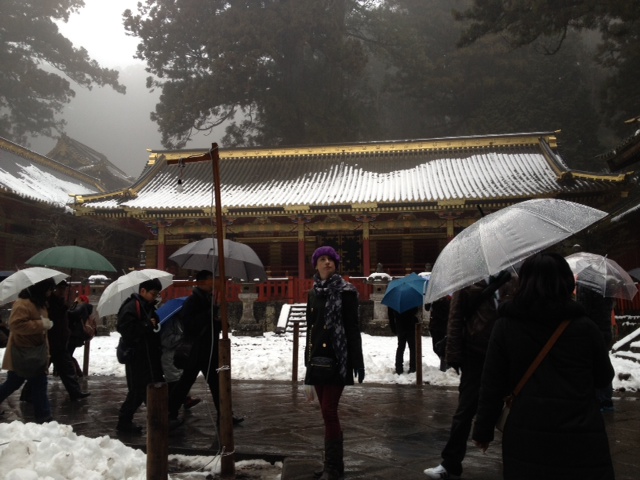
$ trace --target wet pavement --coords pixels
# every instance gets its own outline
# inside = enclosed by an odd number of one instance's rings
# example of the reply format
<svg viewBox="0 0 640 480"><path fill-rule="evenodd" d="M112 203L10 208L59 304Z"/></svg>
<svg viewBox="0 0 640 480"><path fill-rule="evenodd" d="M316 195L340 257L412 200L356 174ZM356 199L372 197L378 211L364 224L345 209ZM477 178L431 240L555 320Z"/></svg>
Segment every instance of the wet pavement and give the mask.
<svg viewBox="0 0 640 480"><path fill-rule="evenodd" d="M441 451L447 439L451 416L456 406L457 389L448 387L368 384L364 384L346 388L339 408L344 435L346 478L371 480L401 478L406 480L425 479L423 469L439 464ZM271 462L284 461L282 480L310 480L314 469L320 466L323 437L322 419L317 403L308 403L304 398L302 385L278 381L234 381L232 382L233 408L236 415L245 416L245 421L234 429L235 461L261 458ZM115 432L118 409L126 394L125 378L116 377L91 376L80 381L92 395L84 400L71 402L59 379L52 377L49 386L54 418L61 423L71 424L77 434L93 438L105 435L116 438L133 447L145 449L147 437L120 435ZM640 393L616 392L614 398L615 412L605 414L617 480L637 480L640 476ZM203 402L184 414L185 424L170 433L169 446L171 453L214 455L218 450L218 442L214 427L215 412L203 379L199 378L191 394L203 398ZM463 478L467 480L495 480L501 478L500 444L498 439L484 455L470 444L464 464ZM29 405L20 401L17 391L2 404L5 414L0 421L6 422L18 419L33 421L33 413ZM136 415L135 421L144 425L146 410L143 406ZM0 382L6 377L2 372Z"/></svg>

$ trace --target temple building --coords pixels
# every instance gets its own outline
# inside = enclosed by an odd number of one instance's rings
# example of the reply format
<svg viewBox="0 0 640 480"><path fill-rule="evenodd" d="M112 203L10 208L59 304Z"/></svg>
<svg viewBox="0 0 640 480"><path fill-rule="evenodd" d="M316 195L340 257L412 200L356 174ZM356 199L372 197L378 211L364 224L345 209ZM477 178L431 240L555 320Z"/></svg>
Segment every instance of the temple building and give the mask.
<svg viewBox="0 0 640 480"><path fill-rule="evenodd" d="M310 256L314 249L323 244L334 245L342 256L341 273L352 276L368 276L381 263L384 272L395 275L424 271L427 264L432 264L448 241L483 215L531 198L557 198L577 202L610 212L626 198L635 186L632 173L599 173L571 170L558 155L557 132L534 132L530 133L272 148L232 148L220 150L221 200L224 237L250 245L263 261L270 277L311 277ZM213 173L211 161L187 162L188 158L205 154L209 148L182 150L150 150L149 160L141 175L128 189L76 195L73 207L77 215L105 218L115 222L135 220L146 226L150 237L145 243L146 267L164 269L184 278L189 272L179 270L168 258L177 248L215 233Z"/></svg>

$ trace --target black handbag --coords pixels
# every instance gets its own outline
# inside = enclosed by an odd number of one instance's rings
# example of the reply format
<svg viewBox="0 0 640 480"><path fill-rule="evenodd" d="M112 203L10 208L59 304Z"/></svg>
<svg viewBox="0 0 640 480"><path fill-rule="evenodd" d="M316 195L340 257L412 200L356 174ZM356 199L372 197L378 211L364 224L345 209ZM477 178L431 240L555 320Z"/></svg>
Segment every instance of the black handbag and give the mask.
<svg viewBox="0 0 640 480"><path fill-rule="evenodd" d="M309 364L310 372L310 376L313 381L324 382L332 380L337 376L337 363L335 359L330 357L317 356L311 358Z"/></svg>
<svg viewBox="0 0 640 480"><path fill-rule="evenodd" d="M13 366L12 370L19 376L23 378L30 378L34 377L40 373L45 373L48 365L48 352L47 343L43 342L41 345L29 347L19 347L12 344L11 351L11 357Z"/></svg>

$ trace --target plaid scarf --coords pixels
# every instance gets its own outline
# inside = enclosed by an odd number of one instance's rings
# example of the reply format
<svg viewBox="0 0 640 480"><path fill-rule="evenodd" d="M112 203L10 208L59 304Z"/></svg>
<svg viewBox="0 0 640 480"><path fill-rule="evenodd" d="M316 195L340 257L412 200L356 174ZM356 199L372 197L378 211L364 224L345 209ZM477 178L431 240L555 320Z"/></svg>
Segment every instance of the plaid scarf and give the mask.
<svg viewBox="0 0 640 480"><path fill-rule="evenodd" d="M338 362L340 375L346 380L347 376L347 343L342 314L342 292L347 291L353 291L357 293L356 288L351 284L347 282L338 274L334 274L327 280L323 281L317 273L314 276L314 289L316 296L326 298L325 309L325 324L332 335L332 345Z"/></svg>

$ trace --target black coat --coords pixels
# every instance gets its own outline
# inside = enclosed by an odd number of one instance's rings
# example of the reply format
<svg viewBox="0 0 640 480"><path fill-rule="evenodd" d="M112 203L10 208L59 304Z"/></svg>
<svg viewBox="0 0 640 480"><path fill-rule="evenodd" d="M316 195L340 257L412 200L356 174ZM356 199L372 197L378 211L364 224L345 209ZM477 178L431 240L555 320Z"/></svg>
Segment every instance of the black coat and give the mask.
<svg viewBox="0 0 640 480"><path fill-rule="evenodd" d="M309 362L312 357L328 357L336 359L332 344L330 330L325 328L326 297L317 297L313 288L309 293L306 312L307 326L307 332L305 354L305 365L307 369L305 377L305 384L321 383L312 378L310 374ZM347 346L347 375L344 381L338 372L331 380L322 383L331 384L354 385L353 370L359 368L364 368L364 364L361 337L358 318L358 299L356 291L347 291L342 293L342 320L344 324Z"/></svg>
<svg viewBox="0 0 640 480"><path fill-rule="evenodd" d="M148 382L163 380L161 361L161 336L151 322L151 318L158 319L154 306L137 294L132 294L121 306L118 313L117 330L121 335L126 345L134 348L134 363L141 367L140 370Z"/></svg>
<svg viewBox="0 0 640 480"><path fill-rule="evenodd" d="M206 363L208 366L210 358L210 364L216 368L219 362L218 355L218 343L222 327L221 321L218 317L218 307L212 304L212 296L198 287L193 289L192 293L186 300L181 311L181 317L183 324L185 337L187 337L195 339L194 348L191 354L207 361L198 364Z"/></svg>
<svg viewBox="0 0 640 480"><path fill-rule="evenodd" d="M472 438L483 443L494 439L494 427L503 405L503 398L511 392L562 320L571 319L570 324L514 401L506 424L502 443L505 480L552 479L610 480L614 478L605 426L595 398L595 389L606 386L613 378L614 372L601 335L593 321L586 316L583 308L575 302L571 301L561 305L539 305L536 310L519 308L515 302L507 302L500 310L501 316L494 326L483 371L479 405Z"/></svg>

